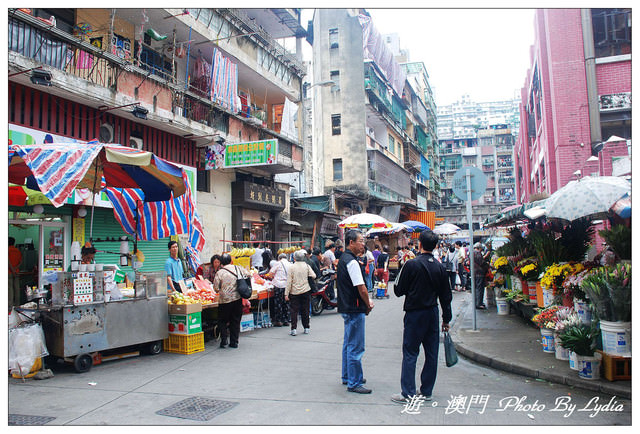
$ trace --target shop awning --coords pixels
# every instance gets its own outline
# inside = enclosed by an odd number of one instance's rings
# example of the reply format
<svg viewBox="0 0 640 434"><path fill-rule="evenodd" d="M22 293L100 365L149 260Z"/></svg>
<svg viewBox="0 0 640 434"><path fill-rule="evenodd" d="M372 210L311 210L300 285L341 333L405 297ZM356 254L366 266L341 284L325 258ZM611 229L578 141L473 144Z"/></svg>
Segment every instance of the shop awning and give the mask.
<svg viewBox="0 0 640 434"><path fill-rule="evenodd" d="M290 220L284 219L280 219L279 222L280 225L289 226L297 228L301 226L302 225L298 222Z"/></svg>

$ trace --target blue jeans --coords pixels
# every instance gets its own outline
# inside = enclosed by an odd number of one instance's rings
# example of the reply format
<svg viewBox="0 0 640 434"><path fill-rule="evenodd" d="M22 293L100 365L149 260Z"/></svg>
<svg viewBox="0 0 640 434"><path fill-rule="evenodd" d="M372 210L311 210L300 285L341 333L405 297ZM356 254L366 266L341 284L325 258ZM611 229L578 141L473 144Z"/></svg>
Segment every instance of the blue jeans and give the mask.
<svg viewBox="0 0 640 434"><path fill-rule="evenodd" d="M429 308L405 312L404 321L403 344L403 355L401 375L401 391L406 398L416 394L416 383L415 378L416 364L421 344L425 353L425 361L421 373L421 382L420 393L425 396L431 396L436 379L439 343L439 311L437 305Z"/></svg>
<svg viewBox="0 0 640 434"><path fill-rule="evenodd" d="M344 320L344 334L342 356L342 381L347 383L347 388L355 388L363 383L363 373L361 360L365 350L365 313L343 313L342 316Z"/></svg>
<svg viewBox="0 0 640 434"><path fill-rule="evenodd" d="M370 265L370 269L369 273L365 274L365 282L367 289L369 292L372 291L373 287L373 280L372 282L374 270L372 265Z"/></svg>

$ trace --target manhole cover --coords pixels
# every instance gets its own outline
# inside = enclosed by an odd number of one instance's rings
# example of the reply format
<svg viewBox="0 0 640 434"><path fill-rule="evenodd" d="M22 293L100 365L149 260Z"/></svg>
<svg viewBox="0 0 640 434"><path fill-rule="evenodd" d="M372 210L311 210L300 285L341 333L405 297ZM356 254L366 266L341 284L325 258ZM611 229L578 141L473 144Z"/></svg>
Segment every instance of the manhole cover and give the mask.
<svg viewBox="0 0 640 434"><path fill-rule="evenodd" d="M8 414L8 425L23 426L35 426L44 425L51 421L55 419L55 417L41 416L24 415L14 414Z"/></svg>
<svg viewBox="0 0 640 434"><path fill-rule="evenodd" d="M216 400L200 397L191 397L156 412L156 414L180 418L202 421L207 421L229 410L239 403L233 402Z"/></svg>

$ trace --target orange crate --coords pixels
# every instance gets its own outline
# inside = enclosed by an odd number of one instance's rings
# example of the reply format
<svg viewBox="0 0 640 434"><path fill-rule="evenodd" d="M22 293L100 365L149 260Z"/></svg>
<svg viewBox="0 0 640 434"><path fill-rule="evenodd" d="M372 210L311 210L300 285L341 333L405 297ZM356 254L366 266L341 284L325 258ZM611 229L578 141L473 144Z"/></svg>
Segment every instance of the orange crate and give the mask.
<svg viewBox="0 0 640 434"><path fill-rule="evenodd" d="M601 351L597 351L602 354L602 361L604 377L609 381L626 380L631 380L631 357L625 357L608 354Z"/></svg>
<svg viewBox="0 0 640 434"><path fill-rule="evenodd" d="M190 335L179 335L169 334L169 337L163 341L164 352L168 352L182 354L191 354L204 351L204 332L200 332Z"/></svg>

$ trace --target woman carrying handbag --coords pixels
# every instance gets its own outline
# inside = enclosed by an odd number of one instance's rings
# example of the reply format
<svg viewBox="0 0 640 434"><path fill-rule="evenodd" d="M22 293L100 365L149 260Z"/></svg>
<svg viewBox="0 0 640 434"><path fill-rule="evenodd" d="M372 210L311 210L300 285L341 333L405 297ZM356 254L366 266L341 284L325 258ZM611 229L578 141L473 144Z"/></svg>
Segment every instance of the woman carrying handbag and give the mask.
<svg viewBox="0 0 640 434"><path fill-rule="evenodd" d="M218 319L218 324L221 340L220 347L225 348L228 344L230 348L237 348L238 344L242 314L242 299L237 290L237 282L238 278L248 278L248 274L244 268L232 265L232 259L230 255L225 253L220 257L221 268L215 275L213 283L214 291L219 294Z"/></svg>

